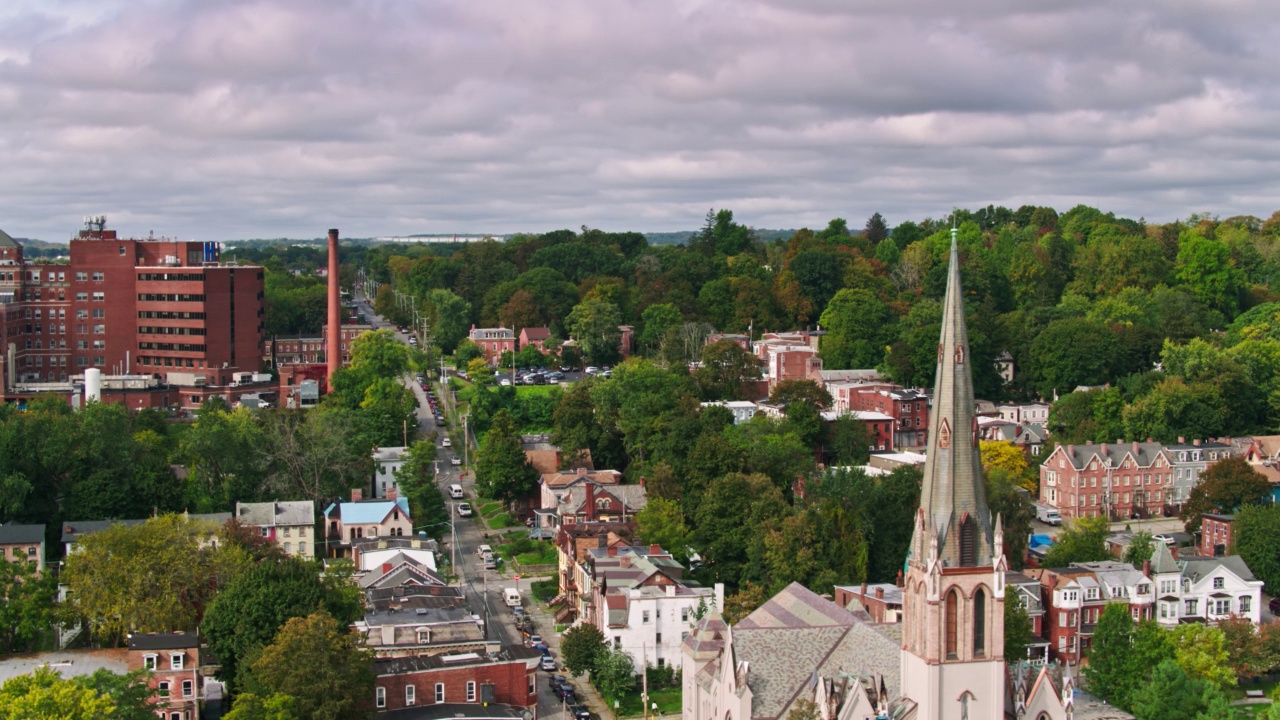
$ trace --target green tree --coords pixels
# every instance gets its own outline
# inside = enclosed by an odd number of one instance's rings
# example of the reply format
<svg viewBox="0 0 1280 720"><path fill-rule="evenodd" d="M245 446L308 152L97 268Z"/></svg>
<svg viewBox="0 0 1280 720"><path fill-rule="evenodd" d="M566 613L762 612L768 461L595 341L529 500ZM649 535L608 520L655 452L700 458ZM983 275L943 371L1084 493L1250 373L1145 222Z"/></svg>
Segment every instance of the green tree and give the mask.
<svg viewBox="0 0 1280 720"><path fill-rule="evenodd" d="M1133 644L1133 622L1126 604L1120 603L1108 603L1099 617L1094 633L1092 646L1088 655L1089 663L1083 668L1088 690L1098 697L1122 708L1129 707L1129 700L1133 691L1141 682L1140 670L1134 665Z"/></svg>
<svg viewBox="0 0 1280 720"><path fill-rule="evenodd" d="M1231 552L1240 556L1256 577L1264 582L1265 590L1270 596L1280 594L1280 505L1251 505L1243 508L1237 513L1233 526L1233 546Z"/></svg>
<svg viewBox="0 0 1280 720"><path fill-rule="evenodd" d="M519 431L509 411L502 410L497 413L476 454L475 470L477 486L482 495L509 504L531 495L535 490L538 476L524 452Z"/></svg>
<svg viewBox="0 0 1280 720"><path fill-rule="evenodd" d="M1029 359L1036 388L1042 396L1047 397L1070 392L1079 385L1098 385L1110 382L1121 359L1119 345L1109 327L1080 318L1070 318L1052 321L1033 341L1030 348Z"/></svg>
<svg viewBox="0 0 1280 720"><path fill-rule="evenodd" d="M660 345L664 336L668 331L681 325L683 319L679 309L675 305L668 303L659 303L648 307L641 313L641 329L638 339L640 346L648 350L656 350Z"/></svg>
<svg viewBox="0 0 1280 720"><path fill-rule="evenodd" d="M117 642L128 632L166 632L195 629L207 606L219 587L236 579L249 560L243 550L233 544L208 542L219 530L213 523L189 520L182 515L163 515L131 527L119 523L80 539L75 552L68 556L60 581L70 587L71 607L87 620L95 635L109 642Z"/></svg>
<svg viewBox="0 0 1280 720"><path fill-rule="evenodd" d="M588 623L579 623L566 630L561 638L561 657L565 667L572 675L579 676L587 672L594 673L597 663L608 651L603 634L595 625Z"/></svg>
<svg viewBox="0 0 1280 720"><path fill-rule="evenodd" d="M425 303L425 308L434 342L438 345L443 353L452 353L467 337L471 307L465 300L447 289L435 289L430 292Z"/></svg>
<svg viewBox="0 0 1280 720"><path fill-rule="evenodd" d="M256 498L266 476L268 463L262 452L264 441L262 426L253 411L242 408L230 412L216 411L200 413L196 420L181 437L178 453L185 461L191 472L189 482L197 492L189 492L195 501L196 508L207 513L231 508L236 500L247 501Z"/></svg>
<svg viewBox="0 0 1280 720"><path fill-rule="evenodd" d="M153 720L156 716L154 699L157 691L148 685L148 674L146 670L140 669L122 675L100 668L91 674L78 676L72 680L83 687L111 700L116 707L112 720Z"/></svg>
<svg viewBox="0 0 1280 720"><path fill-rule="evenodd" d="M41 573L38 562L10 561L6 558L0 561L0 652L7 653L21 652L32 649L39 639L50 631L53 622L54 600L57 594L56 582L50 572Z"/></svg>
<svg viewBox="0 0 1280 720"><path fill-rule="evenodd" d="M1013 662L1028 659L1028 648L1033 639L1031 621L1027 612L1021 591L1011 591L1006 594L1004 605L1004 657L1006 662Z"/></svg>
<svg viewBox="0 0 1280 720"><path fill-rule="evenodd" d="M493 380L495 373L494 369L485 358L473 358L466 365L467 378L474 383L480 385L484 385L489 383Z"/></svg>
<svg viewBox="0 0 1280 720"><path fill-rule="evenodd" d="M1183 507L1181 515L1188 532L1196 532L1200 527L1202 514L1208 512L1233 513L1247 505L1261 505L1271 500L1271 487L1266 478L1251 467L1243 458L1234 457L1217 462L1201 473L1199 482L1193 489Z"/></svg>
<svg viewBox="0 0 1280 720"><path fill-rule="evenodd" d="M701 363L693 376L701 391L701 398L708 401L723 400L742 400L752 394L751 386L760 380L763 364L759 359L732 340L724 339L706 346L701 353Z"/></svg>
<svg viewBox="0 0 1280 720"><path fill-rule="evenodd" d="M446 531L446 526L441 523L449 520L449 512L442 493L435 479L436 447L432 440L421 440L413 443L409 448L407 460L394 473L396 484L402 494L410 500L412 517L423 526L434 526L429 532L436 536Z"/></svg>
<svg viewBox="0 0 1280 720"><path fill-rule="evenodd" d="M645 507L638 512L635 517L638 535L645 544L658 544L679 558L684 558L689 544L690 532L686 524L679 503L659 497L651 497Z"/></svg>
<svg viewBox="0 0 1280 720"><path fill-rule="evenodd" d="M601 429L595 417L595 407L591 395L592 381L585 381L573 384L562 396L553 414L553 428L552 439L562 450L567 459L575 459L585 452L592 452L599 444Z"/></svg>
<svg viewBox="0 0 1280 720"><path fill-rule="evenodd" d="M821 716L815 702L802 698L797 700L794 706L787 714L786 720L820 720Z"/></svg>
<svg viewBox="0 0 1280 720"><path fill-rule="evenodd" d="M297 710L298 704L297 699L291 696L278 694L265 698L261 698L253 693L246 692L237 695L231 711L225 716L225 720L301 720Z"/></svg>
<svg viewBox="0 0 1280 720"><path fill-rule="evenodd" d="M210 648L219 660L220 675L224 680L235 681L242 662L259 649L269 644L283 625L291 619L305 616L321 607L345 624L360 618L362 610L358 587L343 583L344 574L337 568L321 577L321 568L316 563L291 557L282 560L257 564L227 586L216 598L205 615L202 628Z"/></svg>
<svg viewBox="0 0 1280 720"><path fill-rule="evenodd" d="M706 490L697 509L694 537L704 557L706 570L718 581L735 585L741 580L749 562L749 556L761 541L760 530L768 520L785 516L788 512L788 507L778 486L767 476L730 473L714 480Z"/></svg>
<svg viewBox="0 0 1280 720"><path fill-rule="evenodd" d="M636 684L636 676L634 672L634 660L630 654L620 649L613 649L604 651L597 659L592 674L593 682L607 700L617 700L632 690Z"/></svg>
<svg viewBox="0 0 1280 720"><path fill-rule="evenodd" d="M0 718L7 720L98 720L116 717L117 707L110 697L105 696L72 680L63 679L60 674L46 667L40 667L29 675L21 675L8 679L0 688Z"/></svg>
<svg viewBox="0 0 1280 720"><path fill-rule="evenodd" d="M769 403L785 409L794 403L799 402L807 403L820 410L825 410L831 407L833 400L829 392L819 384L811 380L803 379L787 379L776 384L769 395Z"/></svg>
<svg viewBox="0 0 1280 720"><path fill-rule="evenodd" d="M1229 316L1234 315L1238 307L1242 280L1240 272L1233 265L1228 248L1223 244L1205 238L1197 233L1188 231L1179 238L1177 258L1175 268L1175 276L1198 301Z"/></svg>
<svg viewBox="0 0 1280 720"><path fill-rule="evenodd" d="M587 361L594 365L603 365L613 363L619 356L621 314L618 307L613 303L601 300L588 300L576 306L566 319L566 327L582 349Z"/></svg>
<svg viewBox="0 0 1280 720"><path fill-rule="evenodd" d="M1105 541L1109 533L1109 523L1106 517L1076 518L1057 537L1045 556L1042 566L1056 568L1066 567L1073 563L1098 561L1112 559L1106 548Z"/></svg>
<svg viewBox="0 0 1280 720"><path fill-rule="evenodd" d="M829 333L823 338L820 353L829 369L870 368L878 366L884 358L886 345L893 333L894 322L887 305L869 290L858 288L838 290L821 314L820 323Z"/></svg>
<svg viewBox="0 0 1280 720"><path fill-rule="evenodd" d="M1124 556L1124 561L1140 568L1143 562L1151 559L1155 548L1153 535L1147 531L1138 531L1132 535Z"/></svg>
<svg viewBox="0 0 1280 720"><path fill-rule="evenodd" d="M271 460L265 488L277 498L294 500L307 499L319 504L326 498L347 494L349 488L358 487L366 482L372 471L369 453L374 443L361 433L357 418L350 410L323 406L305 411L277 411L264 416L264 441L263 453Z"/></svg>
<svg viewBox="0 0 1280 720"><path fill-rule="evenodd" d="M1196 720L1206 708L1206 684L1188 676L1177 663L1166 659L1152 670L1150 681L1137 686L1132 695L1131 708L1137 720Z"/></svg>
<svg viewBox="0 0 1280 720"><path fill-rule="evenodd" d="M1192 679L1202 681L1220 689L1235 686L1236 682L1235 674L1231 668L1224 634L1219 628L1200 625L1190 624L1176 626L1169 634L1174 653L1174 659L1178 666Z"/></svg>
<svg viewBox="0 0 1280 720"><path fill-rule="evenodd" d="M867 220L862 237L874 246L878 244L889 236L886 222L880 213L876 212Z"/></svg>
<svg viewBox="0 0 1280 720"><path fill-rule="evenodd" d="M402 446L407 440L410 432L416 434L417 417L416 413L417 403L414 393L402 384L398 378L379 377L366 388L360 407L359 420L367 437L376 446Z"/></svg>
<svg viewBox="0 0 1280 720"><path fill-rule="evenodd" d="M833 421L826 424L823 445L828 454L829 464L840 466L852 466L865 464L869 461L871 440L866 423L849 414L841 414Z"/></svg>
<svg viewBox="0 0 1280 720"><path fill-rule="evenodd" d="M1003 522L1005 556L1012 568L1018 569L1022 567L1029 536L1032 532L1032 523L1035 513L1028 495L1019 484L1019 478L1012 476L1002 469L995 469L984 474L988 507L993 516L999 516Z"/></svg>
<svg viewBox="0 0 1280 720"><path fill-rule="evenodd" d="M248 669L245 688L260 697L289 696L297 700L297 717L301 720L351 720L372 718L374 686L373 654L352 634L324 611L305 616L292 618L279 630L272 644L262 650Z"/></svg>

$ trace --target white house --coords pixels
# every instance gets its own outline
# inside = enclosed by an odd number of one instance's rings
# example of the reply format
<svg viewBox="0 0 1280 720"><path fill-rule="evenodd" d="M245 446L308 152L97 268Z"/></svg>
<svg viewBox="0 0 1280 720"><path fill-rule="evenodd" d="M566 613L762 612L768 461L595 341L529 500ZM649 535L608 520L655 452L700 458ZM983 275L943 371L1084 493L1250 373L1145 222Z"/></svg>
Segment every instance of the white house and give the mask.
<svg viewBox="0 0 1280 720"><path fill-rule="evenodd" d="M388 498L390 490L398 490L395 473L408 461L408 447L382 447L374 449L371 455L374 462L374 471L372 491L375 498Z"/></svg>
<svg viewBox="0 0 1280 720"><path fill-rule="evenodd" d="M701 407L717 406L726 407L732 413L735 425L745 424L751 420L757 412L758 408L756 403L748 401L714 401L700 403Z"/></svg>
<svg viewBox="0 0 1280 720"><path fill-rule="evenodd" d="M1031 402L1028 403L1001 404L997 406L997 411L1001 420L1014 423L1023 423L1046 424L1051 404L1041 402Z"/></svg>
<svg viewBox="0 0 1280 720"><path fill-rule="evenodd" d="M1153 556L1151 567L1152 578L1156 587L1158 602L1156 618L1160 624L1172 626L1184 622L1206 622L1211 624L1230 616L1245 617L1255 624L1261 623L1262 588L1263 581L1256 579L1240 556L1205 557L1190 556L1175 560L1166 546L1159 542Z"/></svg>

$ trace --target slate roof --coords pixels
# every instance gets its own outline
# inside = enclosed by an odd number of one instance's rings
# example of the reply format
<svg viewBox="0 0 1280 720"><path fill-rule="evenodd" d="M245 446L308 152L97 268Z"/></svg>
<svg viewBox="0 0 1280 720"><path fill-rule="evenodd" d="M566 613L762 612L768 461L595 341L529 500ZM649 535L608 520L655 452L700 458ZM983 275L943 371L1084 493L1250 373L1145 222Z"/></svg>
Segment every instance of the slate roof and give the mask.
<svg viewBox="0 0 1280 720"><path fill-rule="evenodd" d="M11 248L18 248L22 246L13 238L2 230L0 230L0 247Z"/></svg>
<svg viewBox="0 0 1280 720"><path fill-rule="evenodd" d="M1181 573L1181 568L1173 557L1172 553L1167 544L1163 542L1156 542L1153 552L1151 563L1151 570L1153 574L1172 573Z"/></svg>
<svg viewBox="0 0 1280 720"><path fill-rule="evenodd" d="M1105 443L1099 444L1065 445L1060 448L1076 470L1084 469L1095 456L1100 460L1110 460L1114 466L1118 466L1127 457L1133 457L1139 467L1149 467L1159 455L1164 454L1164 445L1156 442L1136 442L1132 443L1114 444Z"/></svg>
<svg viewBox="0 0 1280 720"><path fill-rule="evenodd" d="M376 524L381 522L391 513L393 506L398 506L406 517L410 516L409 507L407 499L402 497L394 501L388 500L374 500L354 502L345 502L338 504L332 504L326 509L324 514L326 518L333 517L333 512L336 507L337 513L336 517L346 524Z"/></svg>
<svg viewBox="0 0 1280 720"><path fill-rule="evenodd" d="M569 486L582 480L592 480L598 484L611 485L621 484L621 473L615 470L607 470L591 471L584 469L578 470L567 470L542 475L542 483L553 488Z"/></svg>
<svg viewBox="0 0 1280 720"><path fill-rule="evenodd" d="M235 517L243 524L261 527L310 525L315 523L314 501L285 501L281 502L236 503Z"/></svg>
<svg viewBox="0 0 1280 720"><path fill-rule="evenodd" d="M198 633L192 632L178 632L163 634L136 634L130 636L128 646L130 650L157 650L198 648L200 644Z"/></svg>
<svg viewBox="0 0 1280 720"><path fill-rule="evenodd" d="M627 512L637 512L644 509L647 504L647 492L645 486L635 485L613 485L605 487L599 487L595 488L596 498L603 494L611 495L625 506ZM574 514L585 511L586 495L586 487L585 483L570 488L564 495L557 509L559 515Z"/></svg>
<svg viewBox="0 0 1280 720"><path fill-rule="evenodd" d="M37 544L44 542L45 532L45 524L19 524L11 522L0 526L0 545L15 544Z"/></svg>
<svg viewBox="0 0 1280 720"><path fill-rule="evenodd" d="M1183 575L1196 582L1207 576L1220 567L1224 567L1242 580L1247 581L1257 580L1241 556L1236 555L1217 557L1189 556L1183 558Z"/></svg>
<svg viewBox="0 0 1280 720"><path fill-rule="evenodd" d="M522 334L528 342L532 342L544 340L550 337L550 332L548 327L527 327L522 330Z"/></svg>
<svg viewBox="0 0 1280 720"><path fill-rule="evenodd" d="M879 674L884 676L889 695L895 697L900 694L901 627L897 625L875 625L860 621L854 615L794 582L736 625L732 631L736 660L748 662L748 681L753 693L752 718L777 718L785 715L814 676Z"/></svg>

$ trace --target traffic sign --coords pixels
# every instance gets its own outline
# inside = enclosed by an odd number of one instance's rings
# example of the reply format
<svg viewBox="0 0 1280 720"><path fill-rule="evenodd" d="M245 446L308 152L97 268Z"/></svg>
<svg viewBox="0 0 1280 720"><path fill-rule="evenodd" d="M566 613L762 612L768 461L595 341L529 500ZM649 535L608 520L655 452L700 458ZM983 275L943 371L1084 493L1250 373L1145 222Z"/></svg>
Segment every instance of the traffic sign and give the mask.
<svg viewBox="0 0 1280 720"><path fill-rule="evenodd" d="M520 580L520 576L521 575L517 574L515 575L514 576L514 580L518 582Z"/></svg>

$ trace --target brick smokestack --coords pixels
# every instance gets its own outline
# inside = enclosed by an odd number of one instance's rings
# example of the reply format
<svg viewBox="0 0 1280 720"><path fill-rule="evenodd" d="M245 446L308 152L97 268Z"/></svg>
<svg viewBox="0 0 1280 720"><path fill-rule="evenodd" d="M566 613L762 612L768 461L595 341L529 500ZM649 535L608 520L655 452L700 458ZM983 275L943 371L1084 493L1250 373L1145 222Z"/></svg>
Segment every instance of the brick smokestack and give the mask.
<svg viewBox="0 0 1280 720"><path fill-rule="evenodd" d="M338 229L330 229L328 233L328 309L326 347L327 370L326 377L331 390L334 375L341 366L341 314L339 284Z"/></svg>

